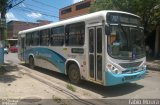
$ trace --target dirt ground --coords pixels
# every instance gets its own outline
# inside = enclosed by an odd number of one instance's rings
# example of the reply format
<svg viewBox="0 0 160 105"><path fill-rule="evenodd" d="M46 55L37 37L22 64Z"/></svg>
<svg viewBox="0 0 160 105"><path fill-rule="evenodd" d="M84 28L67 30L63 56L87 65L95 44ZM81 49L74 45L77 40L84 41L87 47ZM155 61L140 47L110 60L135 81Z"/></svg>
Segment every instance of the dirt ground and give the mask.
<svg viewBox="0 0 160 105"><path fill-rule="evenodd" d="M15 63L16 60L10 60L15 58L14 55L7 55L8 57L5 63L0 69L0 105L77 105L127 105L131 102L135 102L133 99L138 99L136 102L143 102L142 98L143 99L152 99L156 102L160 102L160 100L157 101L156 99L160 99L160 83L159 85L160 77L160 72L156 71L149 71L144 79L130 83L115 86L107 87L95 84L90 82L84 81L79 85L74 85L69 82L68 77L62 74L57 73L50 70L40 68L36 68L33 70L28 68L28 66L23 64L24 63Z"/></svg>

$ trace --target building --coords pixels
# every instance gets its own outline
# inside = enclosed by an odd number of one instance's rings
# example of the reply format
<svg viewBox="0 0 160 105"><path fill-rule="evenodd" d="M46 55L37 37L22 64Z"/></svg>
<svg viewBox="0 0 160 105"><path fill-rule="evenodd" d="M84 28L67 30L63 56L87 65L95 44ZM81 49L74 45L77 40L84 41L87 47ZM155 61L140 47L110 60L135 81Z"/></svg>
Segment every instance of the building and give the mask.
<svg viewBox="0 0 160 105"><path fill-rule="evenodd" d="M62 20L75 17L77 16L84 15L89 13L89 8L92 2L97 1L95 0L85 0L81 1L77 3L70 5L59 10L59 14L60 20ZM160 59L160 25L158 28L157 26L157 30L156 28L149 36L148 35L145 41L147 47L148 45L151 50L151 53L152 51L151 57L159 57Z"/></svg>
<svg viewBox="0 0 160 105"><path fill-rule="evenodd" d="M18 37L18 32L24 30L31 28L36 27L43 25L45 25L51 23L50 21L42 20L37 20L37 22L35 23L30 22L16 21L11 21L7 23L7 38L10 39L17 39Z"/></svg>
<svg viewBox="0 0 160 105"><path fill-rule="evenodd" d="M84 0L82 1L81 1L77 3L71 5L63 8L59 10L59 14L60 20L62 20L74 17L86 14L90 13L89 12L89 8L92 2L96 1L94 0Z"/></svg>
<svg viewBox="0 0 160 105"><path fill-rule="evenodd" d="M30 22L16 21L11 21L7 23L7 39L6 40L9 46L13 46L16 45L18 40L17 41L18 37L18 32L24 30L40 26L45 25L51 23L50 21L42 20L37 20L37 22L35 23Z"/></svg>

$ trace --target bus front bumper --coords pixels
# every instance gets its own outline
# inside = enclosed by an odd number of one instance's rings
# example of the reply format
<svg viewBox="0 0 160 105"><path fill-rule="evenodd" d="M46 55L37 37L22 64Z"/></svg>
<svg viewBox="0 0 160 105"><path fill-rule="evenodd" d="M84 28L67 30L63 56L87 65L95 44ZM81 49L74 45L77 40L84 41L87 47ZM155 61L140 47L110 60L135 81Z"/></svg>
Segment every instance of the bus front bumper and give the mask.
<svg viewBox="0 0 160 105"><path fill-rule="evenodd" d="M108 70L109 71L105 71L105 84L103 85L107 86L111 86L125 83L138 80L144 78L145 75L147 70L146 69L142 71L129 74L114 74Z"/></svg>

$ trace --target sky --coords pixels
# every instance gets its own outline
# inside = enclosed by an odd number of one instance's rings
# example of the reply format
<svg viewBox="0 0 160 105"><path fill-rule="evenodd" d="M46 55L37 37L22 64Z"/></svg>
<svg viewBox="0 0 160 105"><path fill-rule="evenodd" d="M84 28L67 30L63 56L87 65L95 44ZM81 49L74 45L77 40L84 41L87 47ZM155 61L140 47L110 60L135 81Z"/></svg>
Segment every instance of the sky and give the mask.
<svg viewBox="0 0 160 105"><path fill-rule="evenodd" d="M67 6L80 1L82 0L25 0L25 1L18 5L10 9L9 10L6 15L7 22L11 21L12 20L22 21L29 22L36 22L38 20L45 20L52 21L54 22L59 21L59 9ZM12 3L13 5L18 3L19 2L23 0L11 0L13 1Z"/></svg>

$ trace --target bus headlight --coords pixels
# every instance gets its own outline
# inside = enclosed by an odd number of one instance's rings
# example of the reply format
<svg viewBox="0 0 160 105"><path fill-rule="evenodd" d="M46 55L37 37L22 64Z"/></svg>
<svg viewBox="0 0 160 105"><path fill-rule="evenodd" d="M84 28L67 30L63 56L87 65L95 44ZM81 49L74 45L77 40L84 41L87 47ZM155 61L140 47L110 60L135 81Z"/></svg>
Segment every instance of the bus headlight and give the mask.
<svg viewBox="0 0 160 105"><path fill-rule="evenodd" d="M144 71L147 67L145 64L143 67Z"/></svg>
<svg viewBox="0 0 160 105"><path fill-rule="evenodd" d="M144 70L146 70L147 66L145 65L144 65L139 69Z"/></svg>
<svg viewBox="0 0 160 105"><path fill-rule="evenodd" d="M113 73L116 74L121 74L121 71L111 64L107 64L107 68Z"/></svg>

